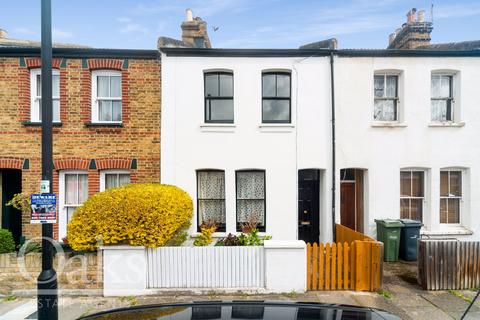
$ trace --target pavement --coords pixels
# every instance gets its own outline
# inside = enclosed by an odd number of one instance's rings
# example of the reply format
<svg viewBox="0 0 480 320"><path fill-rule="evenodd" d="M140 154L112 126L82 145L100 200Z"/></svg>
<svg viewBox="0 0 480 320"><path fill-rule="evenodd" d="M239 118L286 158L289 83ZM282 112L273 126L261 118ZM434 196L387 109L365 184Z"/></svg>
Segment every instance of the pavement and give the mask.
<svg viewBox="0 0 480 320"><path fill-rule="evenodd" d="M240 293L236 294L227 294L211 291L206 294L193 295L180 292L170 292L154 296L130 297L103 297L94 292L88 295L65 295L59 297L59 319L76 319L82 316L105 310L136 305L154 304L170 302L184 302L206 300L274 300L316 302L339 304L345 304L383 309L398 316L403 319L426 319L430 320L459 319L475 295L476 291L424 291L416 282L416 264L404 262L384 263L383 289L379 293L344 291L312 291L302 294L293 292L286 294L264 295ZM0 297L0 320L24 319L36 311L36 299L26 296L18 296L23 292L12 292L9 296ZM480 319L480 301L477 301L465 319ZM83 292L75 292L79 294Z"/></svg>

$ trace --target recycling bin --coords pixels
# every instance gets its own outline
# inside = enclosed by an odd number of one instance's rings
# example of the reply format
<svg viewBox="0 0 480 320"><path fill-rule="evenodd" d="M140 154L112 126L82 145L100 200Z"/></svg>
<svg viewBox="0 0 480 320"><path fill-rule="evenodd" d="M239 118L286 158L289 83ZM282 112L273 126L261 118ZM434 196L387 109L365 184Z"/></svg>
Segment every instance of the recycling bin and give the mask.
<svg viewBox="0 0 480 320"><path fill-rule="evenodd" d="M398 260L399 251L400 243L400 236L403 225L399 220L389 219L375 219L377 227L377 240L384 243L384 261L389 262L393 262Z"/></svg>
<svg viewBox="0 0 480 320"><path fill-rule="evenodd" d="M420 229L423 225L421 221L414 220L408 219L402 219L398 220L404 225L401 230L400 243L400 248L399 255L400 259L407 261L417 261L418 250L417 243L420 236Z"/></svg>

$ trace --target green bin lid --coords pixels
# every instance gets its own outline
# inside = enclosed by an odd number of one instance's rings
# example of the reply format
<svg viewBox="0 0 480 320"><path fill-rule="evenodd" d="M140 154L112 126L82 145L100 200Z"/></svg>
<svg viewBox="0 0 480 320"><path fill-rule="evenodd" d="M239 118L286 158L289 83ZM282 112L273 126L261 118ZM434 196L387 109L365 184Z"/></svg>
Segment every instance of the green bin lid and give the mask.
<svg viewBox="0 0 480 320"><path fill-rule="evenodd" d="M424 224L421 221L409 219L400 219L399 221L406 227L415 227L420 226L420 227Z"/></svg>
<svg viewBox="0 0 480 320"><path fill-rule="evenodd" d="M403 225L399 220L393 219L375 219L375 222L380 225L381 225L386 228L398 228L403 227Z"/></svg>

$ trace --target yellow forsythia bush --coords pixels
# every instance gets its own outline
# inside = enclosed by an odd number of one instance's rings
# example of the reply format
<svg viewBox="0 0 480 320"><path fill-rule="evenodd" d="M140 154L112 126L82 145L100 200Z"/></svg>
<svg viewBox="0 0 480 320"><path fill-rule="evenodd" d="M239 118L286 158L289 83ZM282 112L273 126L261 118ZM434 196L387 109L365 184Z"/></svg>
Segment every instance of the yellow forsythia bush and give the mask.
<svg viewBox="0 0 480 320"><path fill-rule="evenodd" d="M67 237L69 245L75 250L94 250L100 242L105 245L114 244L127 244L135 246L158 247L164 245L175 236L176 232L189 224L192 216L192 200L186 192L176 186L156 184L132 184L121 187L110 189L92 196L80 207L76 211L67 228Z"/></svg>

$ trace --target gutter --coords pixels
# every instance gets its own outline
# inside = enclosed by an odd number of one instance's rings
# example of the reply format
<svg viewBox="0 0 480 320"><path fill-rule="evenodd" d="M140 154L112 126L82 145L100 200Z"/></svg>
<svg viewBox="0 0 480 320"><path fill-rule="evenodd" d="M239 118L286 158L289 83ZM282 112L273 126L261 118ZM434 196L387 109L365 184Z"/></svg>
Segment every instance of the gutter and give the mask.
<svg viewBox="0 0 480 320"><path fill-rule="evenodd" d="M336 239L336 149L335 126L335 89L334 84L335 80L334 75L334 53L332 50L330 53L330 69L331 91L331 132L332 164L332 185L331 189L332 197L332 235L333 237L332 239L335 243Z"/></svg>
<svg viewBox="0 0 480 320"><path fill-rule="evenodd" d="M119 49L82 48L53 48L52 51L53 57L66 58L119 58L142 59L160 59L160 53L156 50ZM2 47L0 44L0 57L40 57L40 47Z"/></svg>

